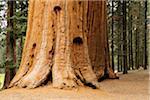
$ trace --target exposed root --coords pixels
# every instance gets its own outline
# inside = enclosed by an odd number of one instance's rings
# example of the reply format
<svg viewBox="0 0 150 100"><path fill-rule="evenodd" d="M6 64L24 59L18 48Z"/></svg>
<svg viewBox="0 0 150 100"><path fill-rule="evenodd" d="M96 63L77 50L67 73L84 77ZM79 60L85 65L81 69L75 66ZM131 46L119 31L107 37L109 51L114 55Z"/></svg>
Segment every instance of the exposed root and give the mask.
<svg viewBox="0 0 150 100"><path fill-rule="evenodd" d="M76 76L82 84L83 87L83 85L88 86L94 89L100 88L100 87L99 83L95 80L96 81L87 81L83 76L80 70L80 69L76 71Z"/></svg>
<svg viewBox="0 0 150 100"><path fill-rule="evenodd" d="M119 75L118 77L117 74L113 72L113 70L109 67L107 67L108 75L109 75L109 79L119 79Z"/></svg>
<svg viewBox="0 0 150 100"><path fill-rule="evenodd" d="M119 75L118 77L116 73L115 73L109 68L110 69L106 69L102 72L104 72L104 75L98 79L98 82L100 82L106 79L119 79Z"/></svg>

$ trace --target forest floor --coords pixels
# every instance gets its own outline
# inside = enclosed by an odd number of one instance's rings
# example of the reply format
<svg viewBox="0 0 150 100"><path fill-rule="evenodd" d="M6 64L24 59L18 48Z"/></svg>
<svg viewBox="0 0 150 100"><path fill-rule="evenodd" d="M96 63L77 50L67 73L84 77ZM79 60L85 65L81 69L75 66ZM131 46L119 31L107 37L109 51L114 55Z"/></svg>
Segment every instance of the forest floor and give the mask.
<svg viewBox="0 0 150 100"><path fill-rule="evenodd" d="M149 70L140 70L136 71L129 71L129 73L125 75L121 74L120 75L120 79L118 80L113 80L107 79L100 83L102 88L94 90L88 87L70 90L63 90L55 89L50 86L39 87L35 89L21 89L15 88L4 90L0 92L0 100L150 100L150 94L149 87L150 85Z"/></svg>

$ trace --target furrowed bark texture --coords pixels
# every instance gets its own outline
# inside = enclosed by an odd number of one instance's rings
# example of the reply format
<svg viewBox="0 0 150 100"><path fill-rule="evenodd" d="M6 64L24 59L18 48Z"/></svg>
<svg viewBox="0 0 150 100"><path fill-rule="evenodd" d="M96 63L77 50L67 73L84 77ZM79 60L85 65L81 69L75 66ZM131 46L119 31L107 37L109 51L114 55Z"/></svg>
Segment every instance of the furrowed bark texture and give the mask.
<svg viewBox="0 0 150 100"><path fill-rule="evenodd" d="M109 59L108 46L106 32L106 10L105 12L106 6L105 1L85 1L63 0L29 0L29 6L27 34L20 67L19 70L14 78L11 82L10 87L15 86L23 87L34 88L41 85L48 79L50 80L53 87L62 88L71 88L79 86L87 85L93 88L98 88L99 86L97 80L104 75L104 69L108 70L110 78L114 78L116 77L111 68L110 69Z"/></svg>

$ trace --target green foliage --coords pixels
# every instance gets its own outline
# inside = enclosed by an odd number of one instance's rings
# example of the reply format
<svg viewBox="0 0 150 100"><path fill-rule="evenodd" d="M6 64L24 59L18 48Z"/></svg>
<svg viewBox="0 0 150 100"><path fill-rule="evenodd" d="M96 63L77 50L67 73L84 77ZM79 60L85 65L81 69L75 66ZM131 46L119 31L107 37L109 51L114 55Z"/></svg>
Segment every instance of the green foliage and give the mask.
<svg viewBox="0 0 150 100"><path fill-rule="evenodd" d="M5 64L5 56L6 58L5 53L6 49L5 51L6 43L5 45L6 40L5 42L6 37L6 33L3 23L4 25L5 17L5 11L4 11L6 6L5 3L7 2L3 1L0 1L0 68L4 68Z"/></svg>
<svg viewBox="0 0 150 100"><path fill-rule="evenodd" d="M9 1L2 0L2 1L0 0L0 68L4 68L7 62L10 66L10 68L16 67L16 66L18 67L20 63L21 53L23 51L19 51L22 49L17 49L21 47L19 46L23 46L27 25L27 18L28 4L28 0L16 0L14 1L15 3L14 9L10 9L13 10L14 15L12 17L8 17L6 16L7 14L7 8L8 10L7 2ZM17 64L15 65L13 64L13 60L11 56L10 57L9 59L6 59L6 35L9 31L10 35L10 42L12 46L14 42L14 38L13 38L15 35L16 43ZM12 20L13 24L13 27L9 27L5 26L8 25L5 23L9 20ZM18 40L22 39L22 44L18 43L21 42Z"/></svg>

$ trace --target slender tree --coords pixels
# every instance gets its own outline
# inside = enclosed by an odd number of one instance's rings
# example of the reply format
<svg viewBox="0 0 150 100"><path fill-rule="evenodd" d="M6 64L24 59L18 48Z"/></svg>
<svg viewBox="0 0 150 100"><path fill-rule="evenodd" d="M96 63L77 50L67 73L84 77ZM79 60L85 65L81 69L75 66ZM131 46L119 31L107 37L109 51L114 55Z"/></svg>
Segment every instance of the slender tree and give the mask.
<svg viewBox="0 0 150 100"><path fill-rule="evenodd" d="M127 68L128 70L127 61L127 38L126 25L126 20L127 22L126 17L126 1L123 1L123 68L124 66L123 74L127 74Z"/></svg>
<svg viewBox="0 0 150 100"><path fill-rule="evenodd" d="M8 29L6 36L6 66L5 71L6 69L5 73L5 77L4 88L7 88L12 78L11 75L12 77L14 73L14 69L13 68L10 72L10 68L11 69L13 65L13 60L14 62L15 60L16 59L14 53L13 55L14 37L13 32L12 30L14 26L13 21L13 19L11 18L14 14L14 2L16 1L9 1L7 2L8 6L7 19L7 31ZM12 59L14 58L14 60ZM12 74L11 72L12 70Z"/></svg>
<svg viewBox="0 0 150 100"><path fill-rule="evenodd" d="M112 12L111 10L112 14L112 18L111 27L111 31L112 35L111 33L112 38L111 43L111 55L112 57L111 58L112 62L111 60L113 72L114 70L114 9L113 11L114 7L114 0L111 0L112 6L111 8Z"/></svg>
<svg viewBox="0 0 150 100"><path fill-rule="evenodd" d="M11 40L12 46L12 50L13 58L12 56L13 60L13 66L11 70L12 71L11 74L11 80L13 78L16 73L16 63L17 59L16 48L16 31L15 33L16 20L15 22L13 18L11 24L12 22L12 30L11 28L12 32L11 30L12 34L11 32L12 35ZM11 2L13 3L13 9L12 10L13 14L12 18L15 14L14 14L16 11L16 1Z"/></svg>
<svg viewBox="0 0 150 100"><path fill-rule="evenodd" d="M147 0L145 0L145 28L144 41L144 69L147 69Z"/></svg>
<svg viewBox="0 0 150 100"><path fill-rule="evenodd" d="M132 43L133 39L133 37L132 28L133 30L132 26L132 22L133 18L132 20L132 14L129 19L130 19L130 23L131 27L129 28L131 28L129 32L130 38L130 57L131 55L130 59L131 57L130 62L131 65L130 65L133 71L134 68L134 64L133 66L134 63L133 58L133 41Z"/></svg>

